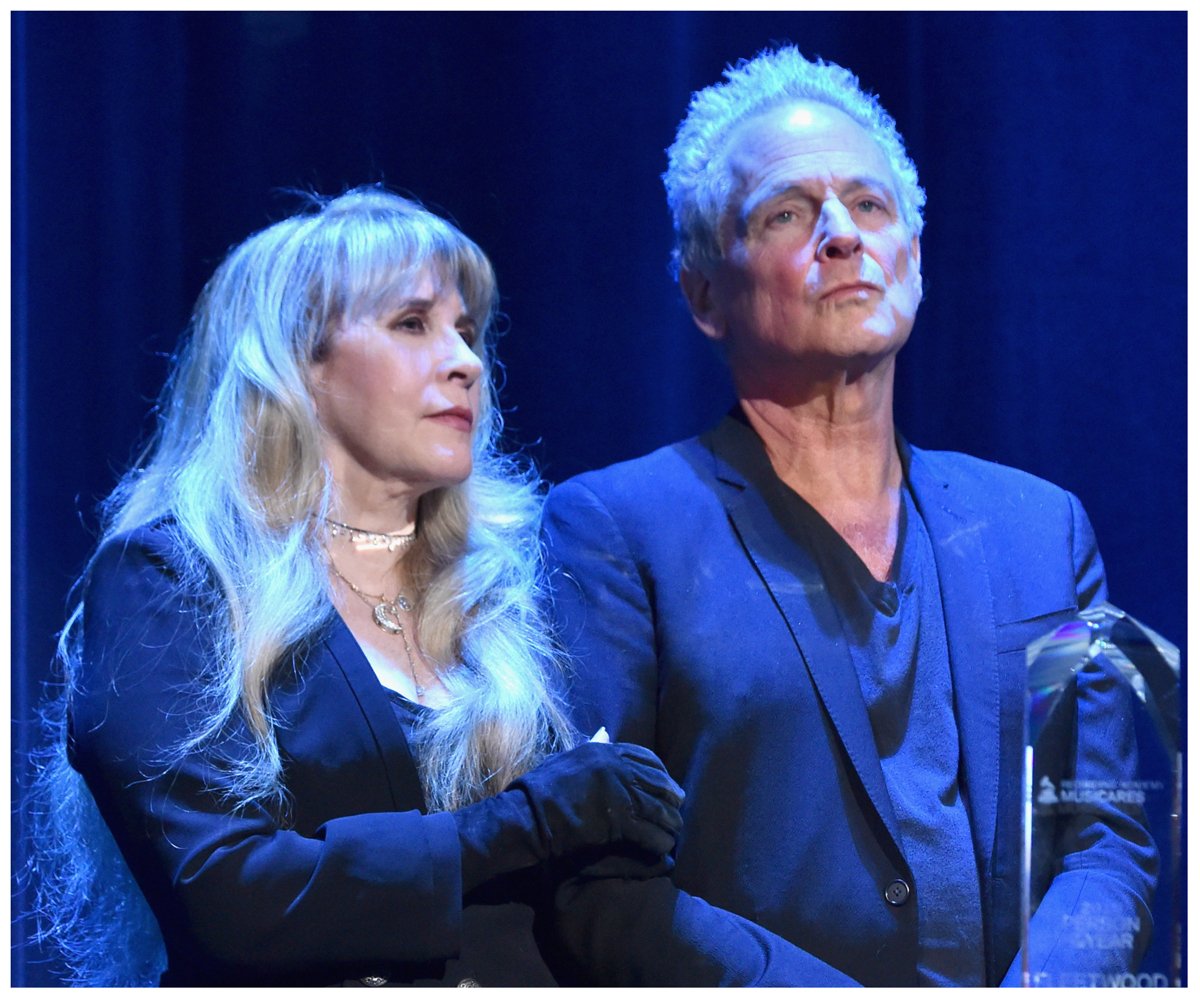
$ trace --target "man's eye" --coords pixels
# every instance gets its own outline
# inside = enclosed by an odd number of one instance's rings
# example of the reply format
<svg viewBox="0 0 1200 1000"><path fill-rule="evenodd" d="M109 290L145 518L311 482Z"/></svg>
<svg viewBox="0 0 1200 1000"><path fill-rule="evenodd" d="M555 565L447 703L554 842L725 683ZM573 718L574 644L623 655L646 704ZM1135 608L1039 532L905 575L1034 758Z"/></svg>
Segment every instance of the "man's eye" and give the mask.
<svg viewBox="0 0 1200 1000"><path fill-rule="evenodd" d="M769 221L773 224L787 224L795 221L797 217L795 212L791 210L786 209L776 212Z"/></svg>
<svg viewBox="0 0 1200 1000"><path fill-rule="evenodd" d="M883 206L876 200L867 198L860 200L857 206L860 211L870 213L882 210Z"/></svg>

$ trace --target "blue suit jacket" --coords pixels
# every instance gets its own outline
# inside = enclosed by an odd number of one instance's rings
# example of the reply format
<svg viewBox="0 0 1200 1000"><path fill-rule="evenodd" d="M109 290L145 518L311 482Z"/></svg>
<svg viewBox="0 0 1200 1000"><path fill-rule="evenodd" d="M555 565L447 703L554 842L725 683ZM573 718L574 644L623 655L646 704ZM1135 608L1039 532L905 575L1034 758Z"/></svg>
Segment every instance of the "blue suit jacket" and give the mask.
<svg viewBox="0 0 1200 1000"><path fill-rule="evenodd" d="M576 662L571 701L584 732L604 724L613 738L652 746L688 793L672 884L593 887L572 902L594 927L590 934L565 910L563 934L579 963L618 981L647 984L772 983L916 985L919 885L913 885L851 656L820 573L781 513L782 485L751 428L731 416L709 434L565 483L551 492L545 519L561 635ZM943 602L961 757L960 770L983 900L988 982L1000 982L1018 950L1024 647L1105 595L1104 571L1087 518L1075 497L1027 474L960 455L903 449L906 475L932 542ZM1114 894L1131 908L1148 892L1146 862L1118 831L1098 822L1063 848L1068 859L1043 907L1048 923L1092 893ZM898 879L913 889L907 904L891 905L884 892ZM1033 949L1035 964L1055 962L1049 936ZM731 934L726 910L761 928L751 941L740 923ZM623 908L623 922L605 915Z"/></svg>
<svg viewBox="0 0 1200 1000"><path fill-rule="evenodd" d="M453 818L446 813L426 815L418 775L401 726L358 644L340 617L284 664L271 697L288 798L282 810L257 804L237 809L224 797L229 769L245 756L250 735L240 720L210 746L163 766L194 721L196 681L211 665L210 598L188 592L176 574L175 541L162 525L138 529L105 545L90 570L85 596L83 657L70 715L71 753L156 917L167 947L169 966L164 985L228 984L323 985L372 975L402 982L455 985L464 978L490 985L553 985L532 933L534 909L522 902L522 885L500 886L497 897L463 908L458 835Z"/></svg>

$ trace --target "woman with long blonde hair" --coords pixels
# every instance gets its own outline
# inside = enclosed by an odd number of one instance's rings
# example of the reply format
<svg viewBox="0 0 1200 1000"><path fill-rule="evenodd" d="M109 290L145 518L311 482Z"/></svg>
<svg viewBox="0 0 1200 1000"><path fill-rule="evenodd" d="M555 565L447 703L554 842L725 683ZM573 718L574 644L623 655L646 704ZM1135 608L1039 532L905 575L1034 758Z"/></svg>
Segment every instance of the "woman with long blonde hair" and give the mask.
<svg viewBox="0 0 1200 1000"><path fill-rule="evenodd" d="M38 852L41 932L60 946L75 982L93 984L552 984L554 979L534 933L534 913L551 881L613 852L655 863L671 850L679 822L679 791L653 755L639 747L577 740L558 702L558 662L539 608L537 481L496 447L501 418L493 395L495 283L480 249L442 218L380 188L359 188L269 227L233 249L205 288L164 394L157 435L105 504L103 536L80 582L81 598L59 642L63 694L46 709L48 747L40 761Z"/></svg>

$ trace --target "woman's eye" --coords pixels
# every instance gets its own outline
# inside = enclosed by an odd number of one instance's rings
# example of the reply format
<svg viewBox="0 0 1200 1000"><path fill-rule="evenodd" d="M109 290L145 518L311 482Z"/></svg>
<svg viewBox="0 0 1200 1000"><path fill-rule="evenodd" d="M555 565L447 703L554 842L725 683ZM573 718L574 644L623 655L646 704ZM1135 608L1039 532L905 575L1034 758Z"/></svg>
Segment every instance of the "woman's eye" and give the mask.
<svg viewBox="0 0 1200 1000"><path fill-rule="evenodd" d="M409 332L423 332L425 328L425 322L423 317L411 314L398 317L391 325L393 329L402 330Z"/></svg>

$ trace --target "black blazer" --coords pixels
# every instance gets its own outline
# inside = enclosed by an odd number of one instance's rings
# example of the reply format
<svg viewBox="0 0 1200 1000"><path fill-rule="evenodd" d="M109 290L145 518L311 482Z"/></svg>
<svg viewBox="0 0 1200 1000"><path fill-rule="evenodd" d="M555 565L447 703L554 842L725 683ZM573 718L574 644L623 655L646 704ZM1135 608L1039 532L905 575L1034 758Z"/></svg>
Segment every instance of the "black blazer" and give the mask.
<svg viewBox="0 0 1200 1000"><path fill-rule="evenodd" d="M196 717L195 681L211 668L210 598L184 592L174 566L172 537L162 525L138 529L103 546L85 587L83 654L77 693L70 707L70 751L161 927L170 963L162 984L330 984L372 976L413 984L553 985L531 929L538 887L514 882L497 899L462 905L459 841L451 815L424 815L423 794L406 739L382 688L348 628L339 617L295 655L271 694L288 802L279 810L227 800L228 770L245 757L251 736L239 721L209 747L167 764Z"/></svg>
<svg viewBox="0 0 1200 1000"><path fill-rule="evenodd" d="M813 984L917 985L917 886L908 866L859 685L836 609L807 550L792 537L779 482L754 431L732 416L708 434L570 481L550 492L545 527L562 638L576 658L571 702L584 732L605 724L613 738L651 746L688 793L672 884L660 879L656 889L613 885L607 904L595 897L595 931L588 938L567 910L564 939L583 964L629 983L786 982ZM1001 982L1018 952L1024 646L1106 596L1103 568L1087 518L1074 496L1032 476L961 455L903 448L906 476L931 539L943 602L961 766L982 898L988 983ZM1130 913L1143 912L1152 885L1153 851L1117 814L1101 815L1063 847L1068 862L1039 911L1033 968L1069 967L1073 957L1055 948L1063 913L1111 896ZM709 903L774 933L732 980L724 970L728 935ZM605 919L622 892L636 919ZM672 952L661 943L664 927L692 942Z"/></svg>

